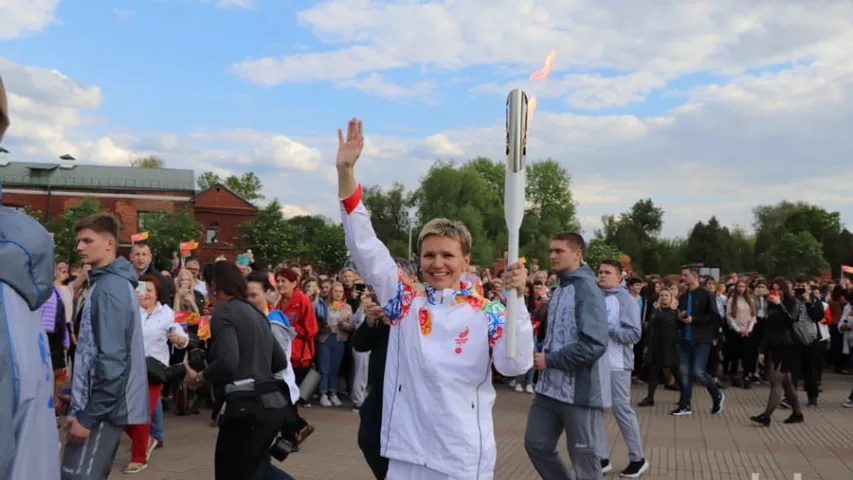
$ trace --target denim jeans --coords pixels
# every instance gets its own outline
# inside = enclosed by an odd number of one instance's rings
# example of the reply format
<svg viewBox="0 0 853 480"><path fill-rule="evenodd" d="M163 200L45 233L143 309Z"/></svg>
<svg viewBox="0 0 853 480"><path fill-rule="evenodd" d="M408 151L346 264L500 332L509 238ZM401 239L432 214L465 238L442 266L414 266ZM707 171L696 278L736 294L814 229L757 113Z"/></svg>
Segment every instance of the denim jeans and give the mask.
<svg viewBox="0 0 853 480"><path fill-rule="evenodd" d="M164 439L164 428L163 424L164 420L163 415L163 400L161 396L157 402L151 418L150 436L162 443Z"/></svg>
<svg viewBox="0 0 853 480"><path fill-rule="evenodd" d="M532 368L525 374L519 375L515 378L517 385L533 385L534 368Z"/></svg>
<svg viewBox="0 0 853 480"><path fill-rule="evenodd" d="M261 464L253 477L253 480L295 480L291 475L273 465L271 457L267 457Z"/></svg>
<svg viewBox="0 0 853 480"><path fill-rule="evenodd" d="M712 378L708 373L706 368L709 354L711 349L711 344L693 344L689 341L682 340L680 344L680 371L682 382L681 398L679 402L679 407L690 407L692 400L693 381L694 377L700 380L703 385L705 385L715 402L719 400L721 396L716 384Z"/></svg>
<svg viewBox="0 0 853 480"><path fill-rule="evenodd" d="M332 334L322 342L319 342L317 353L317 365L321 378L318 391L322 394L327 393L337 393L339 389L339 381L340 369L344 354L346 343L338 341L335 334Z"/></svg>

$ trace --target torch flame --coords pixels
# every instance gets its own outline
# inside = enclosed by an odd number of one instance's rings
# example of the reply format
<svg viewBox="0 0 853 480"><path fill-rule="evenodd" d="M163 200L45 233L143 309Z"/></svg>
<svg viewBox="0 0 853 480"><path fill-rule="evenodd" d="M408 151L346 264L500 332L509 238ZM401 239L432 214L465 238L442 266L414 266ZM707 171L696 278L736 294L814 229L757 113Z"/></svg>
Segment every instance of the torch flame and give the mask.
<svg viewBox="0 0 853 480"><path fill-rule="evenodd" d="M553 62L555 58L556 54L556 50L552 50L546 59L543 68L539 70L532 72L530 76L530 81L543 81L547 79L550 74Z"/></svg>
<svg viewBox="0 0 853 480"><path fill-rule="evenodd" d="M556 50L552 50L546 59L542 69L532 72L529 79L531 81L545 81L550 74L553 62L556 56ZM531 96L528 103L527 125L529 129L531 121L537 105L537 100L535 96Z"/></svg>

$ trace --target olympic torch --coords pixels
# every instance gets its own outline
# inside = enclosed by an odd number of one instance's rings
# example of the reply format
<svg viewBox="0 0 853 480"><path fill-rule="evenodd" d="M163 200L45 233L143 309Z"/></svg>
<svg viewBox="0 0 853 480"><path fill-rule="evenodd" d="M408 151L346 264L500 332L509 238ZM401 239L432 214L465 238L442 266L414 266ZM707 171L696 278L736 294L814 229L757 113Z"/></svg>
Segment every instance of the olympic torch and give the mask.
<svg viewBox="0 0 853 480"><path fill-rule="evenodd" d="M528 119L528 96L522 89L514 89L509 94L507 101L506 124L506 155L505 196L504 203L506 224L508 231L507 266L519 261L519 252L520 230L524 215L526 194L526 176L525 165ZM516 290L508 293L505 332L507 343L507 357L511 359L515 358L516 352L516 325L519 306L519 296L525 292Z"/></svg>

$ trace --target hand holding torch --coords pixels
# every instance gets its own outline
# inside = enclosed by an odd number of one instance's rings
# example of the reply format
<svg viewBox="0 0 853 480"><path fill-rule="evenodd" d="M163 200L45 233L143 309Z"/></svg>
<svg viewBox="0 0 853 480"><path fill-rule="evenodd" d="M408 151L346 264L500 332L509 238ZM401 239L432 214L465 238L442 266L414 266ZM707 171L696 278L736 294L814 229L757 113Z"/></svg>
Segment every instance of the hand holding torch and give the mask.
<svg viewBox="0 0 853 480"><path fill-rule="evenodd" d="M528 121L528 96L522 89L514 89L509 94L507 101L506 126L506 155L505 196L504 202L505 216L508 232L507 266L519 261L520 228L524 217L526 194L526 178L525 163ZM513 359L516 354L516 327L520 298L525 293L517 290L508 294L505 328L507 357Z"/></svg>

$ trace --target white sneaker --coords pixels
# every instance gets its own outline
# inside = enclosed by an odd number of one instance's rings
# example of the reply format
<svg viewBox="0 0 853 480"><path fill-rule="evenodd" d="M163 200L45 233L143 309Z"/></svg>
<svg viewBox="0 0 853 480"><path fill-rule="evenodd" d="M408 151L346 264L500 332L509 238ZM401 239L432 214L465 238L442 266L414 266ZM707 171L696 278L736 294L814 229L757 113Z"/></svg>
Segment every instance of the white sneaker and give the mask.
<svg viewBox="0 0 853 480"><path fill-rule="evenodd" d="M516 380L514 379L512 380L510 380L508 384L509 388L515 388L516 386Z"/></svg>
<svg viewBox="0 0 853 480"><path fill-rule="evenodd" d="M342 403L338 397L337 394L333 393L328 395L328 399L334 407L341 407Z"/></svg>
<svg viewBox="0 0 853 480"><path fill-rule="evenodd" d="M333 405L328 396L324 394L323 393L320 397L320 405L325 408L329 408Z"/></svg>
<svg viewBox="0 0 853 480"><path fill-rule="evenodd" d="M533 386L528 384L526 387L525 391L529 394L533 394L534 393L534 389Z"/></svg>
<svg viewBox="0 0 853 480"><path fill-rule="evenodd" d="M514 388L515 391L520 393L524 391L522 385L518 384L516 384Z"/></svg>

